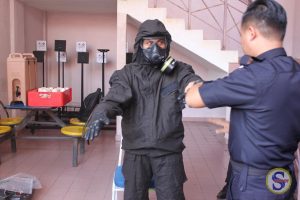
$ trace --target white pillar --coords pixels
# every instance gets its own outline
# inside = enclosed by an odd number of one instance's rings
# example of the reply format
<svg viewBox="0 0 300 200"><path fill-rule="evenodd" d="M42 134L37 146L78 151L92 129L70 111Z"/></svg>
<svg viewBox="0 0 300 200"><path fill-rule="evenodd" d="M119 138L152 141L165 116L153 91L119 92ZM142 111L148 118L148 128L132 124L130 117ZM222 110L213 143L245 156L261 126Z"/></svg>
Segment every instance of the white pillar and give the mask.
<svg viewBox="0 0 300 200"><path fill-rule="evenodd" d="M118 0L117 11L118 11L117 16L117 69L121 69L126 63L126 42L127 22L127 15L126 13L122 13L120 12L119 1L121 1L122 0ZM118 142L121 138L122 131L121 128L121 117L117 117L116 126L116 136L115 138Z"/></svg>

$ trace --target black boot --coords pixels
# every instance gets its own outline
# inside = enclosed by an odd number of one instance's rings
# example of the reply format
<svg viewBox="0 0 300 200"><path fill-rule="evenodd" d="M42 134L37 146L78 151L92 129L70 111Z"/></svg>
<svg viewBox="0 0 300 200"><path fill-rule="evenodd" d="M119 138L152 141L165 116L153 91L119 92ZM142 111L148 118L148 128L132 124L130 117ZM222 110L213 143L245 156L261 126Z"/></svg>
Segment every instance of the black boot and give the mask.
<svg viewBox="0 0 300 200"><path fill-rule="evenodd" d="M228 187L228 183L226 183L223 188L219 191L217 195L217 199L221 200L222 199L226 199L227 191Z"/></svg>

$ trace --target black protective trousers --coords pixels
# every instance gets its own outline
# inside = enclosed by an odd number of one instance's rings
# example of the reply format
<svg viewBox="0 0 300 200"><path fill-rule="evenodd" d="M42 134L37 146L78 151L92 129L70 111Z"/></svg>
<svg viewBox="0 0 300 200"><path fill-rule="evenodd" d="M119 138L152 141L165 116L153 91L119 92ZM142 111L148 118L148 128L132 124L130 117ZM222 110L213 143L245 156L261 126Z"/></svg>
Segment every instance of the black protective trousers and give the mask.
<svg viewBox="0 0 300 200"><path fill-rule="evenodd" d="M183 191L183 183L187 180L184 168L183 162L182 153L174 153L162 156L156 157L150 157L146 155L138 155L127 152L125 152L122 171L125 179L125 183L124 200L148 200L149 196L148 192L152 178L154 181L155 189L157 200L183 200L185 199Z"/></svg>

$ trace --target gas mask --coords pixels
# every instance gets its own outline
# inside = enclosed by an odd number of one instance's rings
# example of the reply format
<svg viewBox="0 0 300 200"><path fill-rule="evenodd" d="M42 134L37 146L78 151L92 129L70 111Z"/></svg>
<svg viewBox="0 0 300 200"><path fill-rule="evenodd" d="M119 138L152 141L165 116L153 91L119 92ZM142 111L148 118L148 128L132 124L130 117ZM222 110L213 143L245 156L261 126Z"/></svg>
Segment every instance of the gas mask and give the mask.
<svg viewBox="0 0 300 200"><path fill-rule="evenodd" d="M167 50L167 42L165 38L166 37L144 37L141 44L141 47L143 51L143 53L148 63L149 62L150 64L157 65L162 64L166 58L167 53L166 48Z"/></svg>
<svg viewBox="0 0 300 200"><path fill-rule="evenodd" d="M169 57L167 59L167 47L168 45L165 37L144 37L142 41L141 46L144 55L147 61L151 64L160 66L160 71L165 73L169 73L175 68L176 62L173 58Z"/></svg>

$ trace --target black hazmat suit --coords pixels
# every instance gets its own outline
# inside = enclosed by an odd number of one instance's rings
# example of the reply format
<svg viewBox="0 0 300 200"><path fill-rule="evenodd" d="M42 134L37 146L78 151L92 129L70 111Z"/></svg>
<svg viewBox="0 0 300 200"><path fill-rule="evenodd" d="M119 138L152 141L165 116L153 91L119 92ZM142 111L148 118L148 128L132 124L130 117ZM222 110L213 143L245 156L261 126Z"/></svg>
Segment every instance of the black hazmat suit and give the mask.
<svg viewBox="0 0 300 200"><path fill-rule="evenodd" d="M114 72L110 80L110 88L108 93L100 103L94 112L98 112L102 115L113 117L117 115L122 115L122 121L121 125L123 138L122 143L122 147L125 151L123 167L123 172L125 179L125 199L148 199L148 193L149 181L153 176L158 199L170 199L174 200L179 199L184 199L183 190L183 184L186 179L182 158L182 152L185 147L183 143L184 133L184 129L182 121L182 106L178 99L179 95L184 92L185 88L189 82L194 81L201 80L201 78L195 74L191 66L180 61L176 61L176 66L172 72L168 74L162 73L160 70L162 64L154 65L149 63L145 57L141 48L141 42L144 36L165 36L168 45L166 51L168 56L170 50L171 36L163 24L158 20L146 20L140 27L135 40L133 62Z"/></svg>

